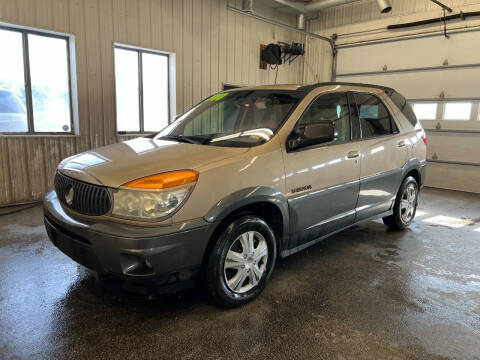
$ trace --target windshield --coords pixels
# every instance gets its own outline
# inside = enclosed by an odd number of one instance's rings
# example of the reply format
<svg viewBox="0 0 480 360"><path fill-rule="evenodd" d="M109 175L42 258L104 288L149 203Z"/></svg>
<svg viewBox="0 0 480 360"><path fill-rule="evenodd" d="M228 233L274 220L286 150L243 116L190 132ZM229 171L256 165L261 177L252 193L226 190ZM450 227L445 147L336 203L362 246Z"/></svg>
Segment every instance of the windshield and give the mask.
<svg viewBox="0 0 480 360"><path fill-rule="evenodd" d="M155 136L156 139L169 139L184 142L218 146L239 147L249 147L259 145L271 139L271 138L303 96L303 92L295 91L249 90L240 91L224 92L214 95L195 106Z"/></svg>

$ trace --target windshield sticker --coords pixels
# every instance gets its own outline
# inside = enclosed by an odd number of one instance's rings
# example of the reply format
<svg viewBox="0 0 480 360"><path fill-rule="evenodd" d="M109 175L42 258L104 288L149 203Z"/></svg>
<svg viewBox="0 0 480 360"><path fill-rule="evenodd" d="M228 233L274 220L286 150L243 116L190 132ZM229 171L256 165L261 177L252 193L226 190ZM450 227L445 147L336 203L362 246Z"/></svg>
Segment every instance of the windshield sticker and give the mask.
<svg viewBox="0 0 480 360"><path fill-rule="evenodd" d="M205 100L205 101L212 102L218 101L222 99L228 95L230 93L219 93L221 94L216 94Z"/></svg>

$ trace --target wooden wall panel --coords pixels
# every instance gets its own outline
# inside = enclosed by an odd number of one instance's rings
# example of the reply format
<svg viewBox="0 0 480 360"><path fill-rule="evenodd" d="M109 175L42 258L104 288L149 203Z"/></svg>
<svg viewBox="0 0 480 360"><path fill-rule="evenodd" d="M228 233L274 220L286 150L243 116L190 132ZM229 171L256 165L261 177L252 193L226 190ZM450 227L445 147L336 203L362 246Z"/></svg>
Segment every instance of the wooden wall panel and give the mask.
<svg viewBox="0 0 480 360"><path fill-rule="evenodd" d="M177 113L180 114L204 98L222 89L223 82L244 85L269 84L276 78L273 70L259 70L259 44L280 41L305 41L302 35L227 10L227 4L241 8L242 0L0 0L0 22L4 22L71 34L75 36L79 124L80 132L78 136L12 137L0 136L0 205L42 199L46 192L53 188L53 176L57 165L62 159L82 151L128 139L133 137L116 135L113 43L123 43L176 53L176 85ZM299 58L294 64L282 66L279 70L277 83L298 83L304 80L303 58ZM296 24L294 15L276 12L260 4L255 3L255 13L292 25Z"/></svg>

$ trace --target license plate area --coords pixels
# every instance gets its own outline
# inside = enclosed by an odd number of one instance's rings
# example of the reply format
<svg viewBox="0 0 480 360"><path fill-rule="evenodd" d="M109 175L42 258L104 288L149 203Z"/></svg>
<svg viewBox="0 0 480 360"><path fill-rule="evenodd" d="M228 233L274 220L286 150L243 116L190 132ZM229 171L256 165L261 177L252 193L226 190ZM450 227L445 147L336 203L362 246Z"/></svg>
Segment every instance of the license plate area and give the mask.
<svg viewBox="0 0 480 360"><path fill-rule="evenodd" d="M62 231L63 229L52 224L52 222L47 218L45 218L46 229L50 239L55 246L65 254L78 263L86 267L96 271L101 271L101 267L97 258L93 251L91 246L88 241L89 240L83 239L79 240L75 234L75 238L71 236L69 231L67 235L66 231Z"/></svg>

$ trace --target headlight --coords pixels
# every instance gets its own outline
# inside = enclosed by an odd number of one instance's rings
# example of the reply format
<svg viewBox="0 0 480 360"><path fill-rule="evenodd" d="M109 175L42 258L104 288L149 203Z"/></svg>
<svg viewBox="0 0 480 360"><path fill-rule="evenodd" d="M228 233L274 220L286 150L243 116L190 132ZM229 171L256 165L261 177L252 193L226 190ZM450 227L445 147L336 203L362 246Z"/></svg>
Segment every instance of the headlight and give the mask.
<svg viewBox="0 0 480 360"><path fill-rule="evenodd" d="M112 215L118 217L144 221L157 221L167 217L180 208L191 192L198 178L198 173L194 171L189 170L187 171L176 171L159 174L138 179L127 183L121 186L118 190L114 192L114 203Z"/></svg>

